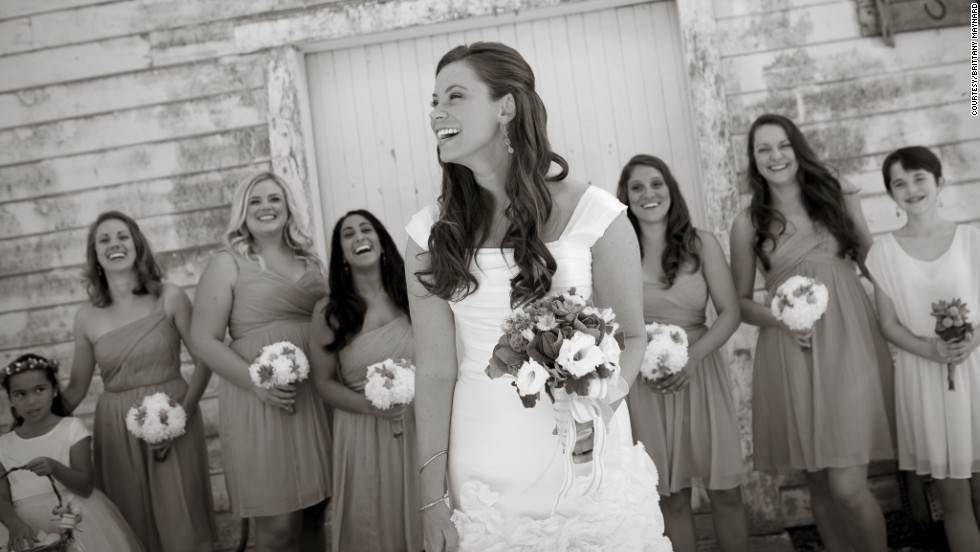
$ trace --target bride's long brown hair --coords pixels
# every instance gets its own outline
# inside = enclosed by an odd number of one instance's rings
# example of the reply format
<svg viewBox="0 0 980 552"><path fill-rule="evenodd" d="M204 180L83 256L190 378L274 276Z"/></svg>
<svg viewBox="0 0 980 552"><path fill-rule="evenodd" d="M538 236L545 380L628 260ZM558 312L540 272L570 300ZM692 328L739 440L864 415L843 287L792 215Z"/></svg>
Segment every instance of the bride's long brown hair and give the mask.
<svg viewBox="0 0 980 552"><path fill-rule="evenodd" d="M515 117L506 127L513 149L505 189L510 204L505 211L509 226L500 247L512 248L519 272L511 281L511 305L515 306L537 299L549 291L557 263L539 234L552 213L553 203L546 182L563 180L568 174L568 163L551 149L547 135L547 114L545 106L536 91L533 71L520 54L511 47L496 42L477 42L456 47L444 55L437 65L436 75L450 63L465 61L488 88L492 99L497 100L511 93L515 103ZM489 237L493 200L492 195L478 185L471 170L461 164L445 163L440 160L443 171L439 219L432 227L429 239L430 267L414 274L427 291L446 300L459 300L476 291L478 282L468 269L477 250ZM560 172L552 177L547 174L553 162L561 168Z"/></svg>

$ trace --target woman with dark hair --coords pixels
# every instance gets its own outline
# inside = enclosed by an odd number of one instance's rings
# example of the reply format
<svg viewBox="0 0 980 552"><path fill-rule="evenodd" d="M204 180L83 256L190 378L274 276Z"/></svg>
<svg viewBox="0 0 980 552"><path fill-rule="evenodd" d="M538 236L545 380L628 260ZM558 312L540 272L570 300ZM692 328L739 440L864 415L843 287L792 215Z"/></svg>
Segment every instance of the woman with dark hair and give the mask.
<svg viewBox="0 0 980 552"><path fill-rule="evenodd" d="M805 470L816 524L827 549L884 552L886 545L884 517L867 483L867 465L871 460L894 458L892 370L889 351L876 322L873 306L856 273L872 241L861 211L857 190L846 186L818 158L796 125L781 115L766 114L755 120L748 134L748 178L752 194L751 205L736 216L731 233L732 270L740 304L742 321L760 327L753 372L753 428L755 469L770 471L788 469ZM809 332L793 332L770 312L771 295L788 278L795 275L811 277L827 286L830 298L826 311ZM763 275L768 296L765 305L753 300L757 264Z"/></svg>
<svg viewBox="0 0 980 552"><path fill-rule="evenodd" d="M727 363L720 350L740 324L738 300L721 245L711 233L696 229L677 181L664 161L652 155L635 155L623 168L617 189L617 198L628 207L627 214L640 243L643 273L643 307L645 321L678 325L688 333L689 362L682 371L663 379L632 386L628 400L634 439L644 444L657 466L667 534L677 552L694 552L697 548L691 504L691 486L705 487L711 499L716 538L724 552L748 551L748 525L739 487L746 474ZM705 325L709 295L718 315L710 328Z"/></svg>
<svg viewBox="0 0 980 552"><path fill-rule="evenodd" d="M374 215L364 210L354 210L339 219L333 230L329 271L330 296L319 302L314 310L310 332L312 376L320 396L334 407L333 426L333 472L332 549L336 552L350 550L369 552L417 552L422 550L421 518L419 512L418 470L414 419L411 407L396 405L386 410L375 408L364 394L368 366L385 360L402 358L411 362L414 356L412 327L409 317L403 260L388 231Z"/></svg>
<svg viewBox="0 0 980 552"><path fill-rule="evenodd" d="M231 507L238 518L255 518L257 552L294 552L325 549L324 515L330 493L330 430L325 407L310 380L268 389L254 385L248 371L265 346L288 341L309 355L309 327L313 306L325 295L322 263L314 252L304 213L292 188L275 174L261 173L235 187L224 249L213 256L203 274L196 292L198 304L192 322L194 346L201 358L220 376L219 405L221 446ZM226 332L232 340L225 343Z"/></svg>
<svg viewBox="0 0 980 552"><path fill-rule="evenodd" d="M86 276L90 303L80 308L75 319L75 349L70 382L60 398L70 413L85 398L97 363L105 386L96 406L94 426L95 483L118 507L148 552L210 551L217 536L213 510L204 426L198 405L212 373L197 361L189 386L180 373L180 344L189 345L192 306L184 290L162 282L161 271L143 234L133 218L116 211L101 213L88 232ZM181 404L188 416L185 434L159 446L152 446L130 434L125 424L128 410L145 396L162 391Z"/></svg>
<svg viewBox="0 0 980 552"><path fill-rule="evenodd" d="M595 423L609 425L603 455L593 455L593 426L580 426L573 452L561 450L550 400L525 409L507 378L492 379L484 372L503 330L502 323L512 310L548 293L572 288L601 307L611 307L625 335L626 348L620 359L622 377L630 384L638 372L645 343L641 306L635 299L642 291L637 243L618 201L607 192L578 183L565 182L567 163L551 150L547 135L547 112L535 89L534 73L518 52L504 44L480 42L451 49L438 63L430 120L443 170L442 189L438 204L418 212L409 224L406 269L415 337L417 380L416 404L425 549L431 552L450 550L557 550L562 549L669 550L658 505L655 467L641 447L632 447L628 413L619 396L607 397L612 415ZM587 495L587 473L600 461L605 470L601 486ZM566 476L574 483L567 497L556 504ZM582 466L565 468L565 452ZM547 174L553 163L558 166L557 174Z"/></svg>
<svg viewBox="0 0 980 552"><path fill-rule="evenodd" d="M915 146L898 149L886 157L882 170L886 190L896 204L896 214L907 213L907 223L899 229L876 239L867 257L867 266L875 282L875 296L882 333L895 345L895 382L899 469L931 476L939 490L946 536L952 552L980 551L980 477L975 476L980 470L980 356L980 332L975 331L962 341L947 344L935 334L936 321L932 314L932 304L957 298L962 299L973 314L980 308L980 230L969 224L957 225L940 214L939 197L946 185L940 160L927 148ZM967 321L977 325L976 315L966 315Z"/></svg>

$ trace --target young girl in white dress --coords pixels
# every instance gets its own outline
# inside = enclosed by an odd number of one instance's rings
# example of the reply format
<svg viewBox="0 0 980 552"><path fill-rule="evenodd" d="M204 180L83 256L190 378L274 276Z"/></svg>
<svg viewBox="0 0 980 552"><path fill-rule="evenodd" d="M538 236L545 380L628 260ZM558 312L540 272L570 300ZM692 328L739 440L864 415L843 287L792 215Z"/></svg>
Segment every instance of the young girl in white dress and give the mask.
<svg viewBox="0 0 980 552"><path fill-rule="evenodd" d="M0 373L2 384L9 396L17 425L14 430L0 437L0 469L7 475L0 483L0 521L9 533L6 542L9 550L27 549L45 542L43 534L58 534L61 511L57 511L59 499L52 485L56 486L64 506L81 516L73 534L79 550L90 551L141 552L142 548L119 512L107 497L93 487L90 432L80 419L63 415L56 378L57 363L33 354L25 354L15 360Z"/></svg>
<svg viewBox="0 0 980 552"><path fill-rule="evenodd" d="M945 343L936 335L931 303L958 298L964 301L970 311L966 318L977 327L980 304L980 230L971 225L957 225L942 216L937 205L945 184L939 159L927 148L917 146L898 149L884 160L883 177L889 195L907 216L907 223L896 231L877 238L865 262L875 282L877 308L882 332L895 347L895 397L900 469L932 476L939 490L947 539L953 552L980 550L980 478L973 477L980 469L980 337L977 331L959 343ZM955 389L948 389L950 377Z"/></svg>
<svg viewBox="0 0 980 552"><path fill-rule="evenodd" d="M407 227L409 242L405 258L411 314L415 323L416 401L425 551L539 551L572 550L670 551L658 505L656 469L642 447L633 447L626 404L610 404L618 409L609 422L604 454L594 454L592 428L581 428L573 453L576 476L591 473L593 462L601 458L606 470L598 491L582 497L584 477L577 477L568 496L553 511L566 474L550 401L542 399L534 408L525 408L507 378L492 379L484 372L511 308L571 286L600 307L611 307L625 335L627 346L620 359L623 378L631 384L638 372L646 341L641 309L642 284L636 238L623 212L627 208L604 190L565 181L568 163L549 149L545 108L534 88L534 73L516 50L498 43L477 43L452 49L438 63L430 120L438 141L443 180L440 202L418 213ZM553 163L561 169L556 176L547 176Z"/></svg>

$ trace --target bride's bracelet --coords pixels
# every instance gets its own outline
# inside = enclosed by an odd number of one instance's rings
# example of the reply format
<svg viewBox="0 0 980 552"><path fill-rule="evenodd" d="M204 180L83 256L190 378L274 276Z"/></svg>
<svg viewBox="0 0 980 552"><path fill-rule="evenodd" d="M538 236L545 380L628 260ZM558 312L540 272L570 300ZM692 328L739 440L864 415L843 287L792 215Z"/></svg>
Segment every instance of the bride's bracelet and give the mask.
<svg viewBox="0 0 980 552"><path fill-rule="evenodd" d="M420 508L418 512L423 512L428 509L439 504L440 503L444 503L448 510L452 512L451 500L450 499L449 490L447 489L444 495L440 498Z"/></svg>
<svg viewBox="0 0 980 552"><path fill-rule="evenodd" d="M448 454L448 450L443 450L436 453L427 460L421 467L419 471L420 473L431 463L437 458L442 455Z"/></svg>

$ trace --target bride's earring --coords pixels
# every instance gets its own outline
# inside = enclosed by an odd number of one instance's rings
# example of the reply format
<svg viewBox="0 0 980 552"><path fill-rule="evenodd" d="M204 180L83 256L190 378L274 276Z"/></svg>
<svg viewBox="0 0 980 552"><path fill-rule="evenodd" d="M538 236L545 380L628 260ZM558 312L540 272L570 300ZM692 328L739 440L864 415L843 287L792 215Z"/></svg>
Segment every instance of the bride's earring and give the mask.
<svg viewBox="0 0 980 552"><path fill-rule="evenodd" d="M511 144L507 131L507 126L502 124L503 128L503 142L506 147L508 154L513 154L514 150Z"/></svg>
<svg viewBox="0 0 980 552"><path fill-rule="evenodd" d="M901 218L901 210L897 204L895 210L896 218Z"/></svg>

